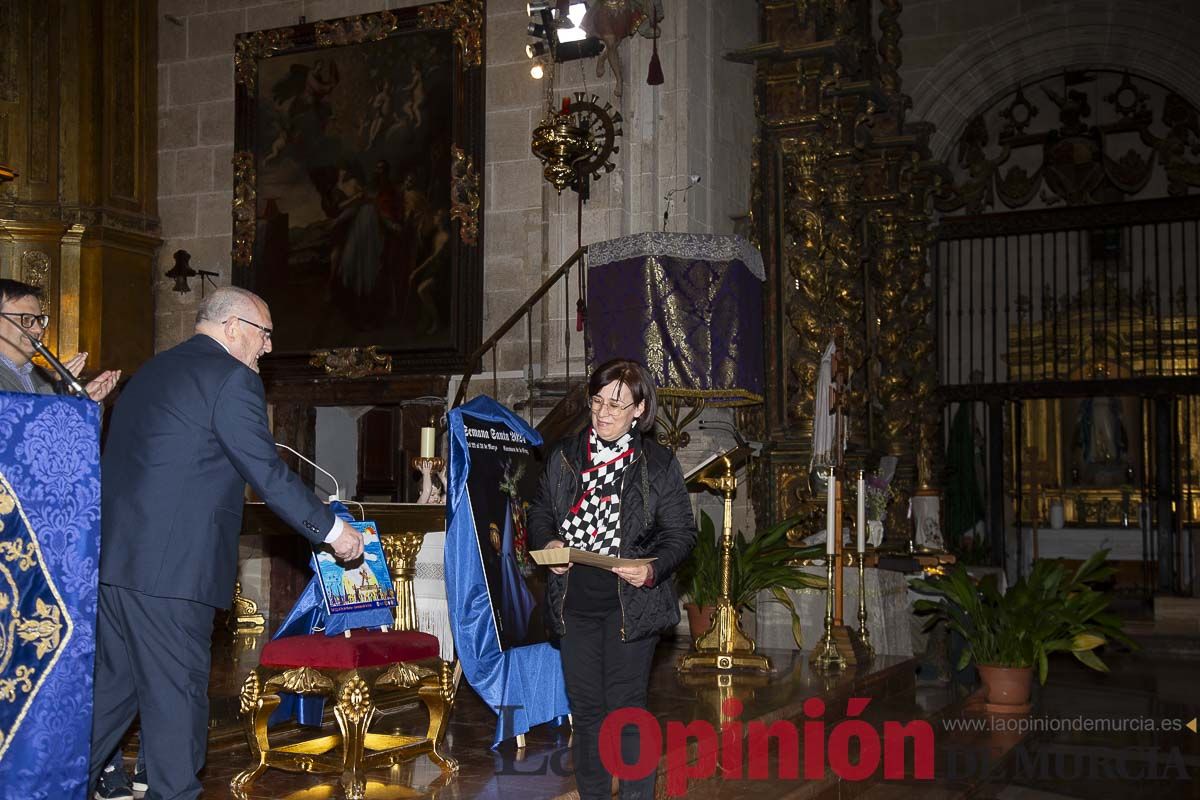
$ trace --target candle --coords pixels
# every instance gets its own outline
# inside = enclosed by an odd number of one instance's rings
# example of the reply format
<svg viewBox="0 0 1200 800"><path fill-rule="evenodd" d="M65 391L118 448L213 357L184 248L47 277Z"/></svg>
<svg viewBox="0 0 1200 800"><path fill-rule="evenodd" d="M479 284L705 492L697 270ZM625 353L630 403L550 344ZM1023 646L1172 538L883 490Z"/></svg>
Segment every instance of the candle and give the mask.
<svg viewBox="0 0 1200 800"><path fill-rule="evenodd" d="M831 556L836 554L837 535L834 530L835 524L836 483L833 470L831 468L827 484L827 532L826 553Z"/></svg>
<svg viewBox="0 0 1200 800"><path fill-rule="evenodd" d="M421 427L420 458L433 458L435 453L436 428L431 427Z"/></svg>
<svg viewBox="0 0 1200 800"><path fill-rule="evenodd" d="M865 551L865 530L866 526L865 517L865 486L864 473L860 470L858 479L857 514L857 552L862 555Z"/></svg>

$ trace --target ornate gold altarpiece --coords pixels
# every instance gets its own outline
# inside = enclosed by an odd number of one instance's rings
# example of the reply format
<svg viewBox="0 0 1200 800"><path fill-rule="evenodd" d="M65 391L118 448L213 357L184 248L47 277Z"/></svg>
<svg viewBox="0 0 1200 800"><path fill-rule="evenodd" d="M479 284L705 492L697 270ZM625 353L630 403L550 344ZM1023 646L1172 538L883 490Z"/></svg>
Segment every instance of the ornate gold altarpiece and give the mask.
<svg viewBox="0 0 1200 800"><path fill-rule="evenodd" d="M760 514L771 520L805 512L804 533L821 529L824 505L809 487L813 394L822 353L837 327L845 329L842 351L852 370L847 408L850 425L849 467L874 469L878 456L891 453L900 459L893 485L899 496L887 535L907 539L906 498L915 490L917 453L923 446L933 451L938 423L933 331L926 321L933 299L926 287L929 199L934 180L927 145L929 126L905 121L909 98L900 91L900 0L881 0L876 20L870 0L760 3L762 43L727 56L755 66L758 130L753 157L752 237L766 263L765 417L743 421L755 438L769 442L753 479Z"/></svg>
<svg viewBox="0 0 1200 800"><path fill-rule="evenodd" d="M52 319L45 339L52 349L65 354L88 350L90 370L116 368L130 372L153 353L154 310L151 300L152 274L160 242L157 215L157 4L151 0L82 0L66 3L9 0L0 4L0 161L19 174L0 189L0 276L22 280L45 289L45 309Z"/></svg>
<svg viewBox="0 0 1200 800"><path fill-rule="evenodd" d="M1077 474L1076 419L1079 400L1058 398L1024 400L1019 441L1016 426L1010 426L1008 464L1011 471L1009 486L1020 486L1021 518L1048 523L1050 503L1062 502L1065 523L1074 525L1139 527L1139 503L1147 502L1155 459L1151 403L1135 397L1120 397L1119 401L1128 440L1129 472L1124 480L1091 481ZM1024 322L1008 329L1008 361L1011 376L1019 381L1082 380L1088 381L1196 375L1200 369L1195 354L1200 351L1195 324L1185 316L1166 315L1159 321L1130 311L1099 313L1076 309L1050 322ZM1175 406L1180 462L1200 465L1200 397L1179 396ZM1186 472L1181 474L1182 519L1200 520L1200 482ZM1064 337L1053 328L1088 331L1090 336L1074 342L1075 353L1063 353ZM1059 364L1085 364L1076 374L1055 375ZM1120 364L1112 359L1118 348L1124 354ZM1021 476L1014 471L1020 455L1022 464Z"/></svg>

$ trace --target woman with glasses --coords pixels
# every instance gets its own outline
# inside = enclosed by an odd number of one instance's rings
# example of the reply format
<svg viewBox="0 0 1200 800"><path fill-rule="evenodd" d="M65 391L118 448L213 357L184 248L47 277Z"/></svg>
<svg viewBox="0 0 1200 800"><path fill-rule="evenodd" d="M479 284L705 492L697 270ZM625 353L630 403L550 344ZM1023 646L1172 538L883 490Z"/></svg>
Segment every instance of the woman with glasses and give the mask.
<svg viewBox="0 0 1200 800"><path fill-rule="evenodd" d="M598 367L590 376L591 424L579 435L566 438L549 452L536 499L528 514L530 545L535 549L569 546L615 557L653 559L648 565L607 569L581 565L554 567L548 577L546 617L553 633L560 639L560 653L573 719L573 760L580 800L610 799L612 777L600 757L600 729L607 714L624 707L645 708L652 658L661 632L676 625L681 617L671 577L693 548L697 533L680 466L673 454L650 435L656 412L655 386L646 368L631 360L615 359ZM621 799L653 798L656 769L641 779L621 782ZM622 763L632 765L639 761L639 736L633 725L620 732Z"/></svg>

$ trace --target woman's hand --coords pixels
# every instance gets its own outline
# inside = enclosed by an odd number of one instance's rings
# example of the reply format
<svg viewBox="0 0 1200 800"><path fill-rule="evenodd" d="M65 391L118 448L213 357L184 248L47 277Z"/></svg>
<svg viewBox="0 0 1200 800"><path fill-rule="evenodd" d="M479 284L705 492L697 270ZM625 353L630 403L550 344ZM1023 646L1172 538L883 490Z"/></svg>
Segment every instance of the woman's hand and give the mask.
<svg viewBox="0 0 1200 800"><path fill-rule="evenodd" d="M640 587L652 582L653 572L653 568L651 564L644 564L639 566L619 567L615 567L611 570L624 580L633 586Z"/></svg>
<svg viewBox="0 0 1200 800"><path fill-rule="evenodd" d="M556 574L563 575L571 568L572 564L568 563L560 566L550 566L549 569ZM561 540L557 539L553 539L546 545L545 549L563 548L566 544Z"/></svg>

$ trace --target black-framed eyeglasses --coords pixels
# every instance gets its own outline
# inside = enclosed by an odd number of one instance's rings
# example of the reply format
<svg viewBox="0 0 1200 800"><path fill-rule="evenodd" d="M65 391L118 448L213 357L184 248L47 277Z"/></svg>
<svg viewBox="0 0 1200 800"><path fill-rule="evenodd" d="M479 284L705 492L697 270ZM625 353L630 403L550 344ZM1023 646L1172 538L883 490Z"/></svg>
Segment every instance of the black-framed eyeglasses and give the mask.
<svg viewBox="0 0 1200 800"><path fill-rule="evenodd" d="M265 340L271 337L273 331L272 329L253 322L240 317L234 317L238 320L260 330L264 335Z"/></svg>
<svg viewBox="0 0 1200 800"><path fill-rule="evenodd" d="M632 401L628 404L622 405L613 400L605 401L601 396L592 396L590 402L590 406L593 413L599 413L603 410L606 410L612 414L617 414L635 405L637 401Z"/></svg>
<svg viewBox="0 0 1200 800"><path fill-rule="evenodd" d="M8 317L17 319L21 327L25 329L31 329L35 323L40 325L41 328L47 329L50 319L49 314L39 314L8 312L0 312L0 316Z"/></svg>

